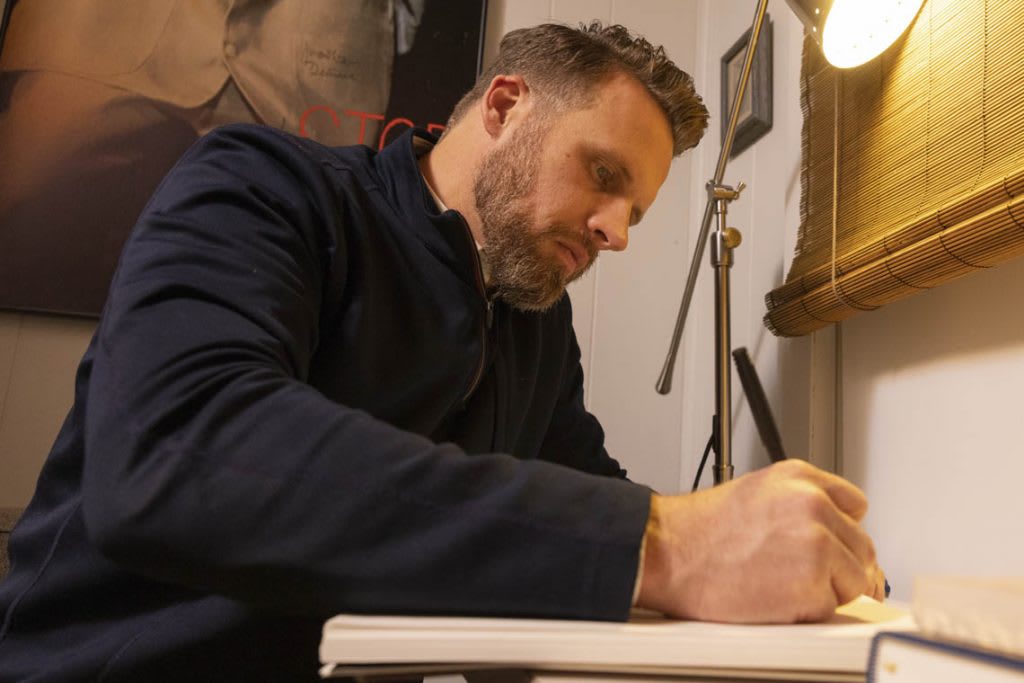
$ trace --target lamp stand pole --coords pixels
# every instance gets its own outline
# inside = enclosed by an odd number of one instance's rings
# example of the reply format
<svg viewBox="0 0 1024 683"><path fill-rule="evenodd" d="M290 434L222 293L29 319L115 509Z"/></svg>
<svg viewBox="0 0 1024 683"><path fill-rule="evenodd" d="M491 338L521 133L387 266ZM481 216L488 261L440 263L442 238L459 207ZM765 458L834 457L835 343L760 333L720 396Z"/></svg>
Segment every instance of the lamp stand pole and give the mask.
<svg viewBox="0 0 1024 683"><path fill-rule="evenodd" d="M712 214L718 214L718 228L712 241L712 263L718 270L715 289L716 303L716 417L713 433L716 456L714 470L716 484L731 480L733 468L731 458L731 363L729 270L732 264L732 250L740 244L739 232L726 226L726 204L738 197L743 184L737 190L721 184L731 150L739 117L740 107L749 82L751 69L769 0L759 0L755 14L740 76L732 102L726 135L723 140L714 176L707 184L708 197L687 280L668 354L656 387L660 394L669 394L675 361L705 247L709 239Z"/></svg>
<svg viewBox="0 0 1024 683"><path fill-rule="evenodd" d="M730 280L734 249L740 245L742 237L738 230L727 226L727 208L730 201L737 199L744 188L743 182L736 189L723 185L708 185L709 200L714 204L718 227L711 237L711 265L716 270L715 293L716 414L713 430L713 445L716 456L713 471L715 485L732 480L733 475L732 455L731 396L731 345Z"/></svg>

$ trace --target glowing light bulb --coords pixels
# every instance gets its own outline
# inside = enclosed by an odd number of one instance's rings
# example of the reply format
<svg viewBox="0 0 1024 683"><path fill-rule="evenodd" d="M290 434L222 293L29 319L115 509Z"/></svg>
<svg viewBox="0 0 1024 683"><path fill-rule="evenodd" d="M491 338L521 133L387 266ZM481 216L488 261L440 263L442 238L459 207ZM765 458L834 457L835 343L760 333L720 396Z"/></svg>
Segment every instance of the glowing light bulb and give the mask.
<svg viewBox="0 0 1024 683"><path fill-rule="evenodd" d="M831 10L827 16L821 38L822 48L826 59L835 66L842 68L855 67L872 59L897 40L915 18L924 0L834 0Z"/></svg>

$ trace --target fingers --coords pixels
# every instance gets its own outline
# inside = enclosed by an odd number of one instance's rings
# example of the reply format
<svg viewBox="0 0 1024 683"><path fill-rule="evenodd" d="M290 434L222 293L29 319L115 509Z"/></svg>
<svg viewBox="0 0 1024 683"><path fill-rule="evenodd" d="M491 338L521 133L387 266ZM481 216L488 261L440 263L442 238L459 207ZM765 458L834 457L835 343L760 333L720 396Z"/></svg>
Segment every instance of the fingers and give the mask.
<svg viewBox="0 0 1024 683"><path fill-rule="evenodd" d="M870 567L874 565L873 561L867 565L844 544L840 544L837 552L833 553L832 557L833 563L831 567L831 583L837 605L841 605L851 601L863 594L870 594L873 590L869 577Z"/></svg>
<svg viewBox="0 0 1024 683"><path fill-rule="evenodd" d="M853 558L858 564L863 580L874 579L868 573L876 564L876 555L874 545L870 537L856 520L844 512L837 509L834 514L826 516L825 522L840 544L850 552Z"/></svg>
<svg viewBox="0 0 1024 683"><path fill-rule="evenodd" d="M865 594L881 602L885 600L887 596L886 591L887 582L884 573L879 566L875 562L869 571L869 590L865 591Z"/></svg>
<svg viewBox="0 0 1024 683"><path fill-rule="evenodd" d="M859 522L867 508L866 499L861 491L841 478L809 466L800 465L782 473L796 478L795 488L803 498L803 515L808 522L820 524L829 539L818 544L816 551L819 560L827 563L831 586L837 604L844 604L862 594L874 595L881 571L877 569L875 546ZM882 577L882 591L884 595L884 577Z"/></svg>

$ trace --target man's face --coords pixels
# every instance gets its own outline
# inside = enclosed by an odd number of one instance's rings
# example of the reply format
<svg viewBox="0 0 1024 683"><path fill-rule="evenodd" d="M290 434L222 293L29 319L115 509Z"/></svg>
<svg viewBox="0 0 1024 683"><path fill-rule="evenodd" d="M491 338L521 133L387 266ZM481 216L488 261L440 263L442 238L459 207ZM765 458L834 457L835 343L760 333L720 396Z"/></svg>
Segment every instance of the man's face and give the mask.
<svg viewBox="0 0 1024 683"><path fill-rule="evenodd" d="M484 249L497 295L520 310L545 310L558 301L568 283L579 277L593 264L599 251L625 249L628 228L639 221L667 176L672 150L672 137L665 115L642 85L631 78L617 75L604 84L591 107L554 116L533 110L499 147L490 152L479 165L474 186L475 203L480 217Z"/></svg>

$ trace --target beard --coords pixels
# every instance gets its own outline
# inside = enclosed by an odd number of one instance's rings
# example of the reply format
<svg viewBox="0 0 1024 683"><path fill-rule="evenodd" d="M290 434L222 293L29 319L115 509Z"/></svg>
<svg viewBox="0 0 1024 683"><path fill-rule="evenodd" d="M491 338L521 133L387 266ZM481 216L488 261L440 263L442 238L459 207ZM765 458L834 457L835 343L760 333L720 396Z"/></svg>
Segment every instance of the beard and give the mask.
<svg viewBox="0 0 1024 683"><path fill-rule="evenodd" d="M540 152L549 127L543 117L535 115L512 135L506 144L491 151L478 166L473 190L476 208L481 220L484 252L490 271L490 286L496 295L520 311L546 311L563 296L567 284L584 274L595 261L597 251L588 235L560 224L537 227L531 217L535 210L533 198L540 162ZM566 273L564 263L559 256L558 240L582 246L588 257L585 264L572 273Z"/></svg>

